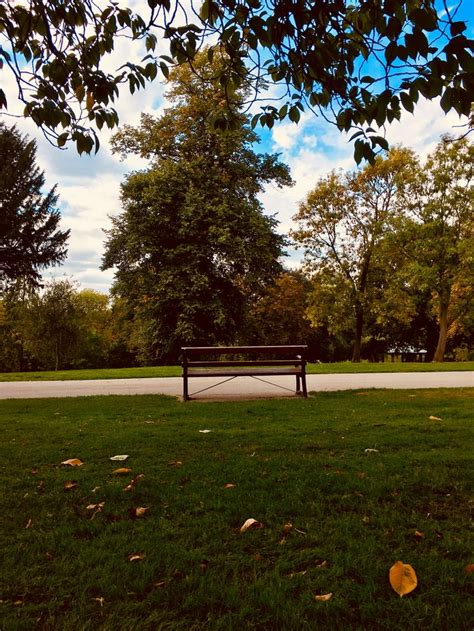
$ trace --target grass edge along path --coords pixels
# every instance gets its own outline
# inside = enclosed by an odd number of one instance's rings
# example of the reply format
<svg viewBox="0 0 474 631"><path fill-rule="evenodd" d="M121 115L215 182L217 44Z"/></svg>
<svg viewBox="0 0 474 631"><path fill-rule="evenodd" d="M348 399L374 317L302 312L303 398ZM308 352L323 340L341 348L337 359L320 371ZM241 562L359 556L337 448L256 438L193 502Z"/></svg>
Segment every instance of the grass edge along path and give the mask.
<svg viewBox="0 0 474 631"><path fill-rule="evenodd" d="M143 378L179 377L183 374L180 366L155 366L153 367L116 368L88 369L77 369L54 371L0 373L0 382L23 381L52 381L75 380L118 379ZM307 364L307 374L335 374L415 372L474 371L474 361L465 362L439 362L435 363L413 362L391 362L375 363L363 362L359 363L341 362L314 364Z"/></svg>
<svg viewBox="0 0 474 631"><path fill-rule="evenodd" d="M171 398L150 396L4 401L0 407L1 534L2 564L0 610L4 629L217 629L468 629L474 575L464 570L474 560L469 539L470 491L472 487L472 389L454 390L366 391L319 394L306 399L184 404ZM402 599L389 587L388 570L398 560L411 564L418 575L418 587ZM133 470L122 477L112 472L125 464L108 460L114 454L131 454L125 465ZM240 526L250 517L264 525L240 534ZM70 458L80 458L85 465L73 468L59 464ZM332 593L326 603L314 597Z"/></svg>

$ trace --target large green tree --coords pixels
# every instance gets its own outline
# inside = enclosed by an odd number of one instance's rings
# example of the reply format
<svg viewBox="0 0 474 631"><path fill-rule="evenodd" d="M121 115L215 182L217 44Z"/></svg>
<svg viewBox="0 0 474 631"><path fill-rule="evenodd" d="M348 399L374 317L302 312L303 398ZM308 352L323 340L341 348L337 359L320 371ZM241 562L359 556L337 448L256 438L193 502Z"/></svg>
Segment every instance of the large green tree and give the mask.
<svg viewBox="0 0 474 631"><path fill-rule="evenodd" d="M27 4L10 1L0 3L0 60L16 81L18 97L25 106L24 113L62 146L71 139L81 153L99 146L93 125L113 127L118 124L118 115L113 106L123 83L133 92L160 75L167 77L171 66L192 60L205 43L210 44L209 53L225 50L228 60L213 79L232 92L245 81L252 83L254 99L260 91L262 78L282 86L281 108L267 102L254 120L268 126L287 116L295 122L306 107L330 117L342 131L354 128L360 133L355 146L356 158L373 158L373 150L384 143L369 126L375 121L379 126L400 116L401 107L412 112L420 95L430 99L441 96L441 107L468 116L473 90L473 42L467 38L467 23L458 17L463 0L448 6L435 0L263 0L204 0L189 4L176 0L150 0L139 14L123 3L107 0L36 0ZM111 72L108 58L122 37L135 42L135 52L116 70ZM221 121L233 123L232 109L222 112ZM7 108L6 94L0 89L0 108Z"/></svg>
<svg viewBox="0 0 474 631"><path fill-rule="evenodd" d="M0 211L0 294L10 284L20 279L36 286L40 280L42 270L62 262L67 254L66 246L70 230L59 230L60 213L56 206L58 199L55 187L48 192L42 192L45 181L44 174L36 164L36 143L21 135L15 127L9 128L0 122Z"/></svg>
<svg viewBox="0 0 474 631"><path fill-rule="evenodd" d="M104 268L116 266L115 292L125 297L142 323L152 360L175 360L181 344L212 344L232 341L242 329L249 303L281 269L278 259L282 253L283 239L275 233L275 220L263 214L258 195L266 184L286 185L291 183L287 167L280 163L277 155L257 154L252 147L257 135L249 128L247 117L239 113L244 93L237 90L227 102L225 90L215 90L211 78L226 59L218 56L211 65L204 53L195 59L196 73L184 66L173 72L168 96L174 104L158 119L143 114L139 128L124 127L113 139L114 150L126 153L136 153L150 160L150 168L129 174L122 186L123 212L115 218L107 239ZM237 124L232 130L219 130L213 123L230 102Z"/></svg>
<svg viewBox="0 0 474 631"><path fill-rule="evenodd" d="M397 214L401 212L398 192L405 175L409 173L414 160L412 153L405 149L397 148L392 150L386 158L377 158L375 163L358 172L341 173L333 172L320 180L301 205L294 218L299 227L291 234L298 244L304 247L306 264L312 276L314 288L307 313L314 327L324 325L335 335L351 328L353 332L353 362L360 361L363 335L369 320L374 318L374 308L379 296L384 264L382 244Z"/></svg>
<svg viewBox="0 0 474 631"><path fill-rule="evenodd" d="M406 218L399 230L399 243L405 258L403 272L406 282L423 291L428 291L431 295L439 327L437 344L433 361L443 361L450 329L472 309L474 297L472 280L474 276L474 145L466 138L457 140L445 135L423 164L418 163L404 183L404 201L407 212Z"/></svg>

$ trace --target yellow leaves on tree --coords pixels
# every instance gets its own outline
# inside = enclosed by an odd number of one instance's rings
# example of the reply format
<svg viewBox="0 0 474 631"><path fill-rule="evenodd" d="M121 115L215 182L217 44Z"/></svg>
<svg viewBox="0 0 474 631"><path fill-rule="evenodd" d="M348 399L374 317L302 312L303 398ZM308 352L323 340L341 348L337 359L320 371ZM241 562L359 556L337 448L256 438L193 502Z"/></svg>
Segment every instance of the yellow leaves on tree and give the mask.
<svg viewBox="0 0 474 631"><path fill-rule="evenodd" d="M404 564L402 561L398 561L390 568L389 575L389 579L391 586L401 597L413 591L417 586L417 576L412 566L408 564Z"/></svg>

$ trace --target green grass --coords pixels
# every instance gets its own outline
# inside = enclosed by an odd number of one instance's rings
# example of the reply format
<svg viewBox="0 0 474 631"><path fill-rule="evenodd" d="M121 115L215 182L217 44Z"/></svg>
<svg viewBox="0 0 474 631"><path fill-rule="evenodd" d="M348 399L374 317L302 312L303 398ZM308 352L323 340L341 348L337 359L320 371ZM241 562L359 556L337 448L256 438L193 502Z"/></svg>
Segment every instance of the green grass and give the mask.
<svg viewBox="0 0 474 631"><path fill-rule="evenodd" d="M0 609L3 629L79 629L84 630L189 629L469 629L473 580L463 569L474 561L469 536L472 436L470 423L474 390L369 391L319 394L308 399L188 404L157 396L2 401L0 407L1 537L2 563ZM402 599L389 588L388 570L398 560L412 564L418 576L418 589ZM132 493L122 490L132 477L114 478L109 456L126 453L134 475L145 474ZM239 534L239 527L250 516L264 523L264 528ZM74 469L59 466L67 458L80 458L86 464ZM131 520L129 510L139 506L150 507L143 518ZM315 602L314 594L334 593L329 602ZM79 486L68 493L62 489L66 480L75 480ZM104 501L103 511L95 513L85 507ZM129 554L144 553L144 560L129 562ZM290 521L296 527L284 537L283 526Z"/></svg>
<svg viewBox="0 0 474 631"><path fill-rule="evenodd" d="M182 375L181 366L157 366L155 367L117 368L51 371L0 373L0 381L6 382L15 381L73 380L118 379L164 377L177 377ZM466 362L421 363L411 362L402 363L398 362L373 363L365 362L356 365L350 362L340 362L316 364L308 364L307 370L308 374L364 373L393 372L423 372L446 371L474 371L474 361Z"/></svg>

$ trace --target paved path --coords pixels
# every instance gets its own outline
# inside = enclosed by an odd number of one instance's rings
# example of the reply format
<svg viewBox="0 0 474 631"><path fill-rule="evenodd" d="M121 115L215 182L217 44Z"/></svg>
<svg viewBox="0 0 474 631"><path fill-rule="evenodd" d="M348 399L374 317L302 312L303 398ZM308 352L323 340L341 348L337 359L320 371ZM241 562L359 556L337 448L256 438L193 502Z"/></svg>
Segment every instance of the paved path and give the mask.
<svg viewBox="0 0 474 631"><path fill-rule="evenodd" d="M182 393L182 378L139 378L135 379L87 380L28 382L0 382L0 399L8 399L88 396L93 395L119 395L162 394L180 397ZM474 387L474 372L458 371L454 372L337 374L331 375L307 375L308 390L316 392L372 388L386 388L390 389ZM209 386L219 382L218 378L195 378L190 380L190 393L203 389L207 390L192 398L203 400L216 400L270 398L293 396L295 381L293 377L271 377L272 382L278 384L280 388L262 381L247 377L241 377L228 381L224 384L208 390Z"/></svg>

